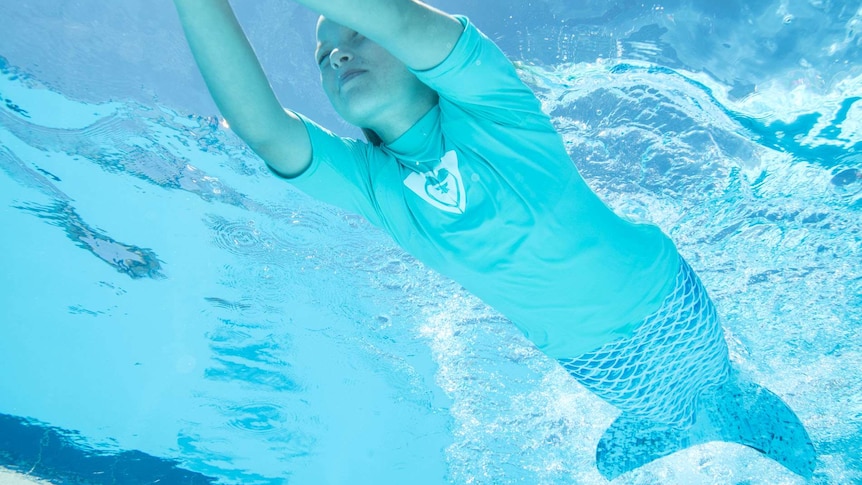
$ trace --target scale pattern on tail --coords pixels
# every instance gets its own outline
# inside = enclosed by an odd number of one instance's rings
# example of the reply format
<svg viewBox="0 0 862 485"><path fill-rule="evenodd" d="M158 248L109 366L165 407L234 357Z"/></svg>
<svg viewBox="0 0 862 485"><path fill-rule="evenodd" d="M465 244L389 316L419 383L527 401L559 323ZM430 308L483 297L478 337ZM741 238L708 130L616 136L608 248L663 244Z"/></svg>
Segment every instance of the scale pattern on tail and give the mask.
<svg viewBox="0 0 862 485"><path fill-rule="evenodd" d="M645 318L631 337L611 342L595 350L572 359L560 359L560 363L574 378L591 391L629 415L657 423L685 427L693 423L696 413L696 400L703 391L719 385L728 379L730 368L728 351L715 309L699 279L681 257L675 288L657 311Z"/></svg>

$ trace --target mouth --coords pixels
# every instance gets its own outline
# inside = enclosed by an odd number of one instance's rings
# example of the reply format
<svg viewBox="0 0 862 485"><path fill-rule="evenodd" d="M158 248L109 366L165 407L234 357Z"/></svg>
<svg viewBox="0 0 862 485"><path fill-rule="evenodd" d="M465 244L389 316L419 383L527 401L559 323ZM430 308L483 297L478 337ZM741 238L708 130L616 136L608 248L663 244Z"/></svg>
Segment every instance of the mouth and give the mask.
<svg viewBox="0 0 862 485"><path fill-rule="evenodd" d="M368 71L356 69L352 69L346 71L339 75L338 79L339 87L343 86L349 81L354 78L367 72Z"/></svg>

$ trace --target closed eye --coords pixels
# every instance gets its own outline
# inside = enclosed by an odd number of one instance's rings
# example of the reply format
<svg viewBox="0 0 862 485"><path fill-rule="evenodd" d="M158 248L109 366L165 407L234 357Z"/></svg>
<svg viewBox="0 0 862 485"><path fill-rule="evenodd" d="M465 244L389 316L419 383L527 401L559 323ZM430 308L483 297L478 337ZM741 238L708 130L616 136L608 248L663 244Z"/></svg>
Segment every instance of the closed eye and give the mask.
<svg viewBox="0 0 862 485"><path fill-rule="evenodd" d="M353 30L350 36L349 41L354 44L358 44L364 41L366 38L357 32ZM321 66L325 60L328 60L332 52L330 49L320 56L317 61L319 66Z"/></svg>

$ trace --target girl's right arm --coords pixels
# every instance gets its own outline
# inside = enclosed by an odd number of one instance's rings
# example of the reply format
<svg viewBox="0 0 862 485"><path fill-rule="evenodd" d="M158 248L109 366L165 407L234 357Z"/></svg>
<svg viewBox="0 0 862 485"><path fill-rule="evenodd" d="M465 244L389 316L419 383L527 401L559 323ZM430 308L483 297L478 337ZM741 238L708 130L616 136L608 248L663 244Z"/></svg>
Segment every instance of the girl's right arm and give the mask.
<svg viewBox="0 0 862 485"><path fill-rule="evenodd" d="M310 165L312 154L311 144L304 123L292 113L285 111L277 99L262 69L227 0L174 0L187 39L193 55L216 104L234 132L238 135L276 172L287 177L299 175Z"/></svg>

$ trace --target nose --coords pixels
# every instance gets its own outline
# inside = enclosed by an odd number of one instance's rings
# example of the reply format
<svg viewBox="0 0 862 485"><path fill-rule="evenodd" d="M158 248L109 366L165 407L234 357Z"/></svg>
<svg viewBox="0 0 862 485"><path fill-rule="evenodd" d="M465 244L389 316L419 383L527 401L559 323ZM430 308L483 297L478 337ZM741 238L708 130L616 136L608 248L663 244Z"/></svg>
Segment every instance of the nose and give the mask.
<svg viewBox="0 0 862 485"><path fill-rule="evenodd" d="M342 48L335 48L330 54L330 62L332 67L336 69L340 68L344 64L351 61L353 58L353 54L347 50L345 50Z"/></svg>

